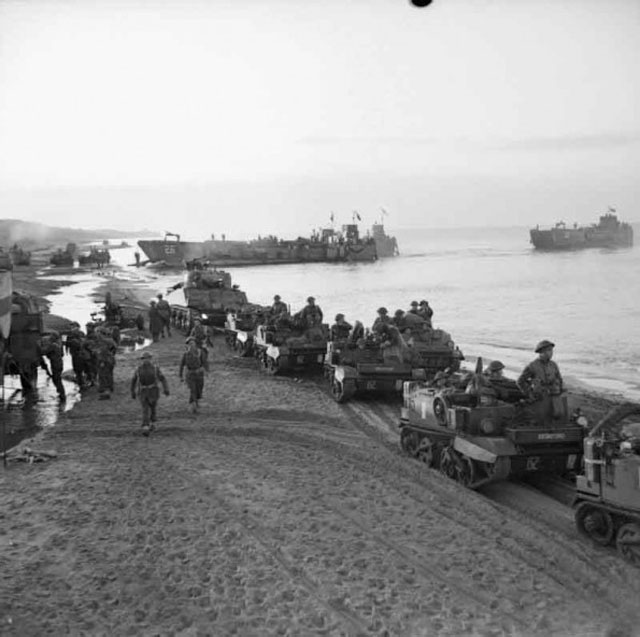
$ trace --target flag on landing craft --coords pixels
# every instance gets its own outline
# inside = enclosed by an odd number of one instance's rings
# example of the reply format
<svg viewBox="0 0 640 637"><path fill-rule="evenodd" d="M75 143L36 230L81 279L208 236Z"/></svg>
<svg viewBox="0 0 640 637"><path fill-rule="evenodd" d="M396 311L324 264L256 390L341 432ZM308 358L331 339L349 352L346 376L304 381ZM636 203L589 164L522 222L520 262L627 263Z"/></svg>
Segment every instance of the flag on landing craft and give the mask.
<svg viewBox="0 0 640 637"><path fill-rule="evenodd" d="M8 338L10 330L11 324L12 287L12 278L11 271L9 270L0 269L0 337Z"/></svg>

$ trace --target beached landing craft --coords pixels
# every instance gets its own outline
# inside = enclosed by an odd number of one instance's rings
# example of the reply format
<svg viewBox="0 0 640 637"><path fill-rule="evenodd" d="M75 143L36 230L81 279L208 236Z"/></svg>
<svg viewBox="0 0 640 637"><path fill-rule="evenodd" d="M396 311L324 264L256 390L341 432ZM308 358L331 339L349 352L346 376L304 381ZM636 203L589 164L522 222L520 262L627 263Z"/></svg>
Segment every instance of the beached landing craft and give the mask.
<svg viewBox="0 0 640 637"><path fill-rule="evenodd" d="M530 230L530 240L536 249L545 250L571 250L595 247L605 248L628 247L633 246L633 229L630 224L619 221L613 208L609 208L609 212L601 216L598 223L587 226L579 226L575 224L571 227L567 227L565 223L561 221L555 224L554 228L546 229L534 228Z"/></svg>
<svg viewBox="0 0 640 637"><path fill-rule="evenodd" d="M468 487L477 488L488 483L535 472L542 472L563 475L575 472L580 468L585 419L577 412L569 413L566 397L549 397L535 403L527 402L513 381L505 380L498 384L490 383L482 376L482 360L479 359L476 371L463 390L464 377L452 378L445 386L408 381L404 385L404 405L401 415L401 446L406 452ZM552 419L548 416L549 400L560 417Z"/></svg>
<svg viewBox="0 0 640 637"><path fill-rule="evenodd" d="M353 223L344 225L339 231L332 228L324 228L308 237L299 237L294 240L286 240L273 236L247 241L227 240L224 236L220 239L213 238L202 242L186 242L180 240L180 235L166 232L163 240L141 240L137 243L147 257L149 262L181 267L185 262L195 259L206 259L212 265L218 267L304 263L339 262L370 262L378 259L376 238L372 236L361 237L358 224ZM384 238L395 241L385 235L382 227L382 235L376 230L380 242Z"/></svg>

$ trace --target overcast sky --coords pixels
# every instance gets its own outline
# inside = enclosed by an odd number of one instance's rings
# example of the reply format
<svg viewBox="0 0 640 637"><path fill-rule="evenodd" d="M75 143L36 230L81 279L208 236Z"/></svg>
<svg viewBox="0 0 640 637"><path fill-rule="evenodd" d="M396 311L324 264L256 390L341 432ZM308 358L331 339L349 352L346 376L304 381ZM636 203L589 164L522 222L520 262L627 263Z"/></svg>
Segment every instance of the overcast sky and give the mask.
<svg viewBox="0 0 640 637"><path fill-rule="evenodd" d="M0 217L17 217L62 225L169 228L199 237L226 230L229 237L249 226L259 232L304 231L326 222L331 210L346 222L355 208L370 222L383 206L389 210L388 226L525 225L565 220L592 221L610 204L626 219L638 219L640 151L640 2L633 0L435 0L428 9L416 9L406 0L167 0L24 1L0 0Z"/></svg>

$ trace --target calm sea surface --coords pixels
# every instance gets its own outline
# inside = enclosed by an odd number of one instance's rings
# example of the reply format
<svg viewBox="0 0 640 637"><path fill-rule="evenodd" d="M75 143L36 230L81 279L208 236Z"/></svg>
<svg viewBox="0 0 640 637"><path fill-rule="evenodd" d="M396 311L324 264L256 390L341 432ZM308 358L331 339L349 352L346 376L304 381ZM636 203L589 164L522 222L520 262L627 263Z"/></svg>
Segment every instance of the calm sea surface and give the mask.
<svg viewBox="0 0 640 637"><path fill-rule="evenodd" d="M402 256L369 264L326 264L236 268L229 271L252 302L269 304L276 292L297 312L310 294L315 296L328 321L338 312L344 312L348 321L360 320L367 326L372 325L378 306L386 306L391 314L398 308L407 309L412 300L428 299L434 310L434 326L448 330L471 362L479 355L486 360L497 358L504 362L510 375L516 375L532 357L534 344L545 337L556 343L555 358L567 378L625 394L628 398L640 399L640 247L617 250L592 249L570 253L542 253L532 250L526 228L483 228L450 230L400 230L393 232L398 240ZM146 279L156 291L163 291L182 278L181 272L126 267L129 277ZM125 265L133 263L133 249L114 250L112 254L117 263ZM181 303L181 291L167 297Z"/></svg>

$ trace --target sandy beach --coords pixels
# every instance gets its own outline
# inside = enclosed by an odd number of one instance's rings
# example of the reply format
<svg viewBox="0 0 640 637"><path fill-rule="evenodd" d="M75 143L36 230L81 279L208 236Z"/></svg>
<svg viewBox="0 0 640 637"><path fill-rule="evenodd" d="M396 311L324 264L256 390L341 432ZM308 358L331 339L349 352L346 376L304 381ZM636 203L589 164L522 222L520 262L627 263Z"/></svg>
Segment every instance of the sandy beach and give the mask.
<svg viewBox="0 0 640 637"><path fill-rule="evenodd" d="M569 507L531 488L515 483L496 485L483 494L469 491L400 453L397 431L399 403L371 400L337 406L318 378L270 377L260 372L252 359L238 358L216 336L200 414L187 413L187 389L177 377L185 337L177 333L148 347L169 381L171 395L160 399L158 428L148 439L140 434L141 405L130 397L130 379L139 361L139 352L119 353L115 372L116 388L111 400L99 400L94 389L37 442L39 447L57 451L58 458L39 464L10 463L0 474L0 635L82 634L99 635L595 635L637 635L639 573L610 550L598 549L577 535ZM574 391L571 397L593 418L605 410L609 401L597 395ZM126 285L110 277L98 294L110 289L117 300ZM146 304L150 290L129 287L127 294Z"/></svg>

